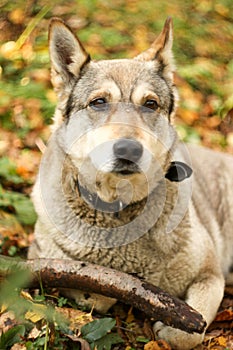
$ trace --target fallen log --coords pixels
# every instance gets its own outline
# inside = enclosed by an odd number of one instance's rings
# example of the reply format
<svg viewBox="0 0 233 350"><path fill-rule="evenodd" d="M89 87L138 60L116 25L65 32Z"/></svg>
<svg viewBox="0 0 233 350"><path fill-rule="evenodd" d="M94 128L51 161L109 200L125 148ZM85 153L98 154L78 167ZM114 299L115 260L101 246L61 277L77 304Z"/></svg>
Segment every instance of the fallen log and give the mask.
<svg viewBox="0 0 233 350"><path fill-rule="evenodd" d="M135 277L122 272L101 266L81 261L50 259L39 259L24 261L17 260L0 255L0 276L5 276L9 275L11 271L17 268L24 269L29 269L31 274L31 279L26 287L38 288L42 282L43 287L69 288L82 290L88 292L92 292L117 299L122 302L130 305L141 310L148 316L152 318L156 321L161 321L165 324L185 331L189 333L197 332L202 333L206 324L204 320L200 314L183 301L170 295L166 292L155 286L145 282Z"/></svg>

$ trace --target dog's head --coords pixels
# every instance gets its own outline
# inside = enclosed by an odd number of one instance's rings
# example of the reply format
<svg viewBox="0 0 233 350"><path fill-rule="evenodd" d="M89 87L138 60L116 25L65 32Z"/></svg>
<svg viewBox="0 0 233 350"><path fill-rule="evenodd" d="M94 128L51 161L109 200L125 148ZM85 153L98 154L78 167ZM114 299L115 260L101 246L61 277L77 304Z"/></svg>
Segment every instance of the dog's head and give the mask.
<svg viewBox="0 0 233 350"><path fill-rule="evenodd" d="M173 74L174 68L172 54L172 19L167 19L163 30L148 50L131 59L92 61L80 42L68 27L59 19L54 18L51 22L49 35L50 43L50 54L52 66L52 82L58 97L58 102L53 129L58 135L58 139L76 169L81 185L89 191L96 193L103 201L110 202L120 198L123 202L134 202L145 198L156 185L161 178L166 176L177 140L176 134L172 126L172 120L175 112L177 101L177 93L173 80Z"/></svg>

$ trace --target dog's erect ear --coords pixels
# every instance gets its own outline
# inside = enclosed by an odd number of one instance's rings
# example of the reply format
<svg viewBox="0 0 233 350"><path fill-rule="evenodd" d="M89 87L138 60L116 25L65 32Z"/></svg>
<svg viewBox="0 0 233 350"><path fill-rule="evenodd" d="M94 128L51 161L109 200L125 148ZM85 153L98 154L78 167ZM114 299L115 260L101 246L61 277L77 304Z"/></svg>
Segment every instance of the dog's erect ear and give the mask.
<svg viewBox="0 0 233 350"><path fill-rule="evenodd" d="M65 88L69 87L75 77L78 77L80 71L84 65L86 63L90 60L89 56L78 39L71 30L61 19L57 18L53 18L50 23L49 34L49 47L51 63L51 70L52 82L57 93L58 92Z"/></svg>
<svg viewBox="0 0 233 350"><path fill-rule="evenodd" d="M172 46L173 42L173 29L172 18L168 17L164 25L164 27L162 31L152 44L150 48L135 57L135 59L143 61L150 61L157 60L157 61L160 65L160 70L165 70L168 76L172 78L171 74L174 69L173 64Z"/></svg>

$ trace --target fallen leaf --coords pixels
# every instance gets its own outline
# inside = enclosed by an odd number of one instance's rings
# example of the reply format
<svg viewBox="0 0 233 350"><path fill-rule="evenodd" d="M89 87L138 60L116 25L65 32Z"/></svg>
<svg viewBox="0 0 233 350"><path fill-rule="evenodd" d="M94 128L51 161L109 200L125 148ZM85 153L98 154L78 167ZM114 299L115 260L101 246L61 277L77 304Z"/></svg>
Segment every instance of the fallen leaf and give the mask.
<svg viewBox="0 0 233 350"><path fill-rule="evenodd" d="M1 250L1 254L3 254L7 255L8 254L8 250L11 246L15 245L14 246L22 248L28 246L27 236L22 226L14 215L7 212L1 209L0 210L0 230L1 234L0 238Z"/></svg>
<svg viewBox="0 0 233 350"><path fill-rule="evenodd" d="M233 286L229 285L228 284L225 288L225 293L228 295L233 296Z"/></svg>
<svg viewBox="0 0 233 350"><path fill-rule="evenodd" d="M224 310L218 313L215 319L215 321L232 321L233 319L233 310L227 309Z"/></svg>
<svg viewBox="0 0 233 350"><path fill-rule="evenodd" d="M81 350L91 350L90 346L87 341L75 335L70 335L66 334L66 338L67 337L73 341L75 342L79 342L81 346Z"/></svg>
<svg viewBox="0 0 233 350"><path fill-rule="evenodd" d="M9 350L27 350L26 346L24 344L16 343L11 347L11 349Z"/></svg>
<svg viewBox="0 0 233 350"><path fill-rule="evenodd" d="M81 329L81 327L88 323L93 321L93 317L92 317L91 313L86 313L80 310L78 310L70 308L61 307L57 307L54 309L67 318L70 322L70 329L74 331L74 330Z"/></svg>
<svg viewBox="0 0 233 350"><path fill-rule="evenodd" d="M9 18L11 21L12 22L16 24L23 24L25 20L25 16L24 12L22 8L17 8L13 10L9 13Z"/></svg>
<svg viewBox="0 0 233 350"><path fill-rule="evenodd" d="M204 342L205 340L205 342L218 337L223 334L223 330L221 329L215 329L210 332L207 332L205 335Z"/></svg>
<svg viewBox="0 0 233 350"><path fill-rule="evenodd" d="M29 320L34 323L36 323L41 320L45 317L45 313L47 309L47 306L40 304L34 304L34 306L36 306L36 311L35 309L32 311L27 311L25 315L25 319Z"/></svg>
<svg viewBox="0 0 233 350"><path fill-rule="evenodd" d="M33 299L31 295L27 292L23 290L21 290L20 295L22 297L25 299L33 302Z"/></svg>
<svg viewBox="0 0 233 350"><path fill-rule="evenodd" d="M7 332L8 330L17 324L14 313L12 311L8 311L1 314L0 319L0 336L3 333Z"/></svg>
<svg viewBox="0 0 233 350"><path fill-rule="evenodd" d="M227 345L227 341L225 337L221 336L218 338L217 339L217 340L219 344L220 345L226 347Z"/></svg>
<svg viewBox="0 0 233 350"><path fill-rule="evenodd" d="M34 339L38 338L41 333L41 329L40 331L36 326L32 328L27 337L29 339Z"/></svg>
<svg viewBox="0 0 233 350"><path fill-rule="evenodd" d="M145 319L143 326L143 332L148 339L153 340L155 339L154 333L152 327L151 321L149 319Z"/></svg>
<svg viewBox="0 0 233 350"><path fill-rule="evenodd" d="M170 346L166 341L161 339L162 340L154 341L150 341L149 343L145 344L144 349L145 350L172 350Z"/></svg>
<svg viewBox="0 0 233 350"><path fill-rule="evenodd" d="M134 321L135 319L133 312L132 313L133 308L131 307L128 312L127 316L126 323L130 323Z"/></svg>

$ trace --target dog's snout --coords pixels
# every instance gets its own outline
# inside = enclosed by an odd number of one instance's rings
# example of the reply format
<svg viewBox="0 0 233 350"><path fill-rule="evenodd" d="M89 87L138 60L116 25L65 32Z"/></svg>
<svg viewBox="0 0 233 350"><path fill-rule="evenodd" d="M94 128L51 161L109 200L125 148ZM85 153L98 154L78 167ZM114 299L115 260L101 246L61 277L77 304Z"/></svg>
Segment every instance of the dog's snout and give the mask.
<svg viewBox="0 0 233 350"><path fill-rule="evenodd" d="M137 162L141 157L143 152L143 148L141 143L136 140L131 139L127 139L121 138L123 139L119 139L114 145L113 148L114 154L117 159L124 159L129 160L133 162Z"/></svg>

